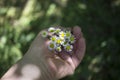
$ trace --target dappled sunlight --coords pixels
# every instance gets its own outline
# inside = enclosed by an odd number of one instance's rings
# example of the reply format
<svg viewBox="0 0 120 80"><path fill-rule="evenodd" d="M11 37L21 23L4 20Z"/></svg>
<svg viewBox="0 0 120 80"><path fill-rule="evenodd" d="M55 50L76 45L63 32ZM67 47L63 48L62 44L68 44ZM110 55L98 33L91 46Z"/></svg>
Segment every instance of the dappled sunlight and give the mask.
<svg viewBox="0 0 120 80"><path fill-rule="evenodd" d="M8 70L8 72L6 72L6 74L0 79L3 80L35 80L40 79L41 75L42 77L40 67L36 65L31 63L32 64L28 63L27 64L21 65L17 64L13 66L13 67Z"/></svg>
<svg viewBox="0 0 120 80"><path fill-rule="evenodd" d="M40 75L41 77L41 72L38 66L37 66L33 64L27 64L23 66L21 70L21 74L23 79L26 80L24 79L30 80L34 80L39 78Z"/></svg>
<svg viewBox="0 0 120 80"><path fill-rule="evenodd" d="M17 15L15 14L17 10L16 9L15 7L12 7L8 9L6 17L7 16L8 17L13 17Z"/></svg>
<svg viewBox="0 0 120 80"><path fill-rule="evenodd" d="M86 10L87 9L87 5L82 3L81 3L77 6L82 10Z"/></svg>
<svg viewBox="0 0 120 80"><path fill-rule="evenodd" d="M113 4L111 5L116 6L120 6L120 0L115 0Z"/></svg>
<svg viewBox="0 0 120 80"><path fill-rule="evenodd" d="M47 16L49 16L54 13L56 13L54 11L56 7L56 5L55 4L51 4L47 12Z"/></svg>
<svg viewBox="0 0 120 80"><path fill-rule="evenodd" d="M102 60L102 55L98 55L100 56L97 56L93 59L88 67L89 71L90 69L91 71L96 73L100 71L101 67L100 65L99 65Z"/></svg>

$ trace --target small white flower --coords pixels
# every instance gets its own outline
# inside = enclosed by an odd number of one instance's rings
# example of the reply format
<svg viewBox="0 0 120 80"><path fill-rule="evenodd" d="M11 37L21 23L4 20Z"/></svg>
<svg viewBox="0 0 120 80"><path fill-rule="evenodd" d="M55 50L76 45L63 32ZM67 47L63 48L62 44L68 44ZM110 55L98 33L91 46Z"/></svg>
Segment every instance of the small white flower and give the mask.
<svg viewBox="0 0 120 80"><path fill-rule="evenodd" d="M57 36L53 36L49 39L54 42L55 41L57 40Z"/></svg>
<svg viewBox="0 0 120 80"><path fill-rule="evenodd" d="M66 38L65 37L65 32L61 31L59 33L59 37L62 39Z"/></svg>
<svg viewBox="0 0 120 80"><path fill-rule="evenodd" d="M69 44L68 44L64 47L67 52L71 52L73 50L73 46Z"/></svg>
<svg viewBox="0 0 120 80"><path fill-rule="evenodd" d="M56 44L54 42L50 42L48 46L48 47L50 50L54 50L56 48Z"/></svg>
<svg viewBox="0 0 120 80"><path fill-rule="evenodd" d="M41 33L42 37L47 37L48 36L48 32L46 31L42 31Z"/></svg>
<svg viewBox="0 0 120 80"><path fill-rule="evenodd" d="M54 31L57 33L58 33L62 30L58 28Z"/></svg>
<svg viewBox="0 0 120 80"><path fill-rule="evenodd" d="M64 41L63 46L67 46L65 45L69 44L68 41Z"/></svg>
<svg viewBox="0 0 120 80"><path fill-rule="evenodd" d="M67 31L65 35L66 35L66 38L70 38L71 36L71 32L69 31Z"/></svg>
<svg viewBox="0 0 120 80"><path fill-rule="evenodd" d="M55 32L55 28L54 27L50 27L48 30L49 32L54 33Z"/></svg>
<svg viewBox="0 0 120 80"><path fill-rule="evenodd" d="M71 43L73 44L75 41L75 37L73 35L69 38L70 42Z"/></svg>
<svg viewBox="0 0 120 80"><path fill-rule="evenodd" d="M58 37L57 36L56 42L57 44L61 44L61 46L64 42L64 39L62 39Z"/></svg>
<svg viewBox="0 0 120 80"><path fill-rule="evenodd" d="M61 52L62 50L60 46L58 46L57 48L56 46L56 51Z"/></svg>

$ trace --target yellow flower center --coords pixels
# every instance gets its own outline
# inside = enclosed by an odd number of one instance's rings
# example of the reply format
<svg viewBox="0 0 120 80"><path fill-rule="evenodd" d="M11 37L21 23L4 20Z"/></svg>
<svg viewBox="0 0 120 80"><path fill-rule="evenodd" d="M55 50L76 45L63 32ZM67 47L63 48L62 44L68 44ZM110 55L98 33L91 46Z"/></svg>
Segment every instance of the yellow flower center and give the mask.
<svg viewBox="0 0 120 80"><path fill-rule="evenodd" d="M54 41L56 40L56 37L52 37L51 40Z"/></svg>
<svg viewBox="0 0 120 80"><path fill-rule="evenodd" d="M50 30L50 32L54 32L56 30Z"/></svg>
<svg viewBox="0 0 120 80"><path fill-rule="evenodd" d="M64 37L65 35L66 34L62 33L61 36Z"/></svg>
<svg viewBox="0 0 120 80"><path fill-rule="evenodd" d="M57 39L56 43L60 44L62 41L61 39Z"/></svg>
<svg viewBox="0 0 120 80"><path fill-rule="evenodd" d="M56 48L57 51L61 51L61 48L59 47Z"/></svg>
<svg viewBox="0 0 120 80"><path fill-rule="evenodd" d="M56 33L59 33L61 30L60 29L56 29Z"/></svg>
<svg viewBox="0 0 120 80"><path fill-rule="evenodd" d="M70 41L74 41L75 40L73 36L71 38L70 36Z"/></svg>
<svg viewBox="0 0 120 80"><path fill-rule="evenodd" d="M54 44L50 44L50 47L53 48L54 48Z"/></svg>
<svg viewBox="0 0 120 80"><path fill-rule="evenodd" d="M67 32L66 35L66 37L70 37L71 36L70 32Z"/></svg>
<svg viewBox="0 0 120 80"><path fill-rule="evenodd" d="M66 46L66 50L70 50L72 48L69 46L70 45Z"/></svg>

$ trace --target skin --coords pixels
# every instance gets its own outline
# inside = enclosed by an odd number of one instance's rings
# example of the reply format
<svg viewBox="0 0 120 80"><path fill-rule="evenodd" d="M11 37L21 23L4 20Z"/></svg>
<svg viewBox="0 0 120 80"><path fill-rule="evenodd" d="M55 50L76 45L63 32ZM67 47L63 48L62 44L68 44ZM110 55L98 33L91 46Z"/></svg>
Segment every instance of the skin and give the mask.
<svg viewBox="0 0 120 80"><path fill-rule="evenodd" d="M72 29L71 29L74 36L75 36L76 40L73 51L71 54L67 54L67 53L63 51L59 54L56 55L56 54L51 51L48 50L47 46L49 42L50 41L46 38L43 38L41 35L41 31L32 43L26 54L24 55L22 59L12 66L5 74L1 79L2 80L57 80L62 78L68 75L72 75L74 72L76 68L80 63L83 58L85 51L85 40L82 34L80 27L77 27L77 26Z"/></svg>

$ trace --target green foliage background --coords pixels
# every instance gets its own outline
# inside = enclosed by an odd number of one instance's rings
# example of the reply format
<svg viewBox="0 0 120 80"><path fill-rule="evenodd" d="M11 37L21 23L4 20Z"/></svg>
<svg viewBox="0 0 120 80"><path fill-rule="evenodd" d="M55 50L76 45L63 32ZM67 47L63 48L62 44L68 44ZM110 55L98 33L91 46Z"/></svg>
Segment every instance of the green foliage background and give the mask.
<svg viewBox="0 0 120 80"><path fill-rule="evenodd" d="M76 70L74 75L72 76L67 77L61 80L120 80L120 76L119 78L120 72L120 33L120 0L0 0L0 77L6 72L9 67L21 58L27 50L29 48L30 44L40 30L47 28L51 26L55 26L59 25L67 27L71 27L77 25L81 26L83 32L86 39L87 49L86 54L82 62Z"/></svg>

